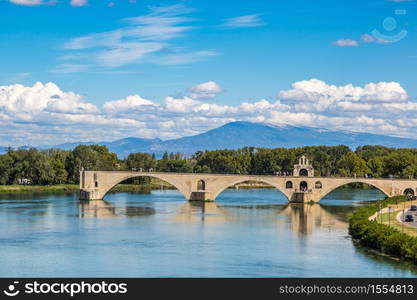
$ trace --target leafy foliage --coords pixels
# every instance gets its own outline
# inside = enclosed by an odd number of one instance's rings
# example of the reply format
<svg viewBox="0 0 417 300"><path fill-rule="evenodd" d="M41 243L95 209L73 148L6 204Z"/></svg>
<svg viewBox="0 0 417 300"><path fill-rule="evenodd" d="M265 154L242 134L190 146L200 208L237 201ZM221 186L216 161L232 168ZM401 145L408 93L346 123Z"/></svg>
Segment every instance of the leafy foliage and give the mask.
<svg viewBox="0 0 417 300"><path fill-rule="evenodd" d="M154 155L143 153L133 153L123 160L119 160L116 154L109 151L107 147L98 145L79 145L71 151L55 149L40 151L34 148L26 150L8 150L6 154L0 155L0 185L20 183L23 179L32 184L48 185L53 184L78 183L80 169L91 170L134 170L172 172L216 173L269 175L282 174L292 174L293 166L301 155L306 155L313 164L316 176L356 176L383 177L417 177L417 149L397 149L378 146L363 146L354 151L343 145L333 146L314 146L294 148L274 148L276 149L250 147L234 150L229 149L210 151L198 151L191 157L185 157L180 153L165 153L161 159L156 159Z"/></svg>
<svg viewBox="0 0 417 300"><path fill-rule="evenodd" d="M349 222L349 232L352 238L359 240L361 245L374 249L386 254L410 260L417 265L417 238L401 232L390 226L373 221L368 220L369 217L378 211L378 204L374 203L357 209L350 217ZM395 196L381 201L381 207L386 207L390 204L394 204L409 200L406 196Z"/></svg>

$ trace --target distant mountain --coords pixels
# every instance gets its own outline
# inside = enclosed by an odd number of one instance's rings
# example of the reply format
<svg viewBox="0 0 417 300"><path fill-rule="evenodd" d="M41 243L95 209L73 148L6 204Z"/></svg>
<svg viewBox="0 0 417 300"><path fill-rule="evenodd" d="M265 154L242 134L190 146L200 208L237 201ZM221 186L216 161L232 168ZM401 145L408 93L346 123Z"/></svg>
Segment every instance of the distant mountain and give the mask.
<svg viewBox="0 0 417 300"><path fill-rule="evenodd" d="M146 152L153 153L152 149L153 145L156 145L162 142L160 139L146 139L130 137L111 142L105 144L111 151L117 153L119 157L125 157L134 152ZM163 155L160 152L154 154L157 154ZM135 151L131 150L135 149Z"/></svg>
<svg viewBox="0 0 417 300"><path fill-rule="evenodd" d="M58 145L50 146L44 146L41 148L57 148L65 150L70 150L74 148L79 145L87 145L98 144L106 146L113 152L117 153L118 156L122 158L126 157L129 154L135 152L150 152L152 145L162 142L160 139L145 139L139 138L130 137L122 139L111 142L94 142L66 143Z"/></svg>
<svg viewBox="0 0 417 300"><path fill-rule="evenodd" d="M288 125L276 126L261 123L241 122L231 122L215 129L193 136L163 141L159 139L146 139L130 137L110 142L95 142L69 143L52 146L47 146L50 148L73 149L78 145L99 144L107 146L113 152L117 153L120 158L126 157L129 153L140 152L154 153L159 157L165 152L179 152L189 156L199 150L232 149L241 148L247 146L275 148L280 147L288 148L293 147L326 145L330 146L344 144L355 150L356 146L367 145L381 145L389 147L417 147L417 139L411 139L365 133L358 133L346 131L332 131L324 129L305 127L300 127Z"/></svg>
<svg viewBox="0 0 417 300"><path fill-rule="evenodd" d="M9 147L0 146L0 154L5 154L8 150L10 148L17 150L26 150L31 148L30 146L24 145L25 146L15 147L17 148Z"/></svg>
<svg viewBox="0 0 417 300"><path fill-rule="evenodd" d="M220 127L194 136L165 141L152 146L151 152L176 151L186 154L194 153L199 150L232 149L241 148L247 146L275 148L276 147L283 147L287 148L292 147L326 145L330 146L343 144L348 146L353 149L362 145L383 145L389 147L417 147L417 140L365 133L359 133L344 131L333 131L322 129L306 127L300 127L288 125L276 126L266 124L245 122L231 122Z"/></svg>

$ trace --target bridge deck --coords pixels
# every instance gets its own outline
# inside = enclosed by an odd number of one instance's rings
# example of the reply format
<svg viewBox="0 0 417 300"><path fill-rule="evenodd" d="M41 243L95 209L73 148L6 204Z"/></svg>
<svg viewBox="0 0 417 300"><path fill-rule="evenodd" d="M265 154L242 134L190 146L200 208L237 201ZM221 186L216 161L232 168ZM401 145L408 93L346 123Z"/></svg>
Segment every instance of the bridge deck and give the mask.
<svg viewBox="0 0 417 300"><path fill-rule="evenodd" d="M408 178L376 178L354 177L321 177L317 176L313 177L289 176L246 174L227 174L193 173L155 172L133 171L81 171L80 176L80 187L82 198L91 199L102 199L109 190L118 183L130 178L144 176L154 177L167 182L175 187L189 200L214 200L222 191L231 186L247 181L258 181L263 182L274 187L280 191L291 201L299 201L303 198L303 202L310 201L318 202L322 198L333 190L343 185L351 183L359 182L371 185L382 191L385 195L389 196L407 193L417 194L417 180ZM299 193L304 192L308 191L302 198Z"/></svg>
<svg viewBox="0 0 417 300"><path fill-rule="evenodd" d="M128 173L136 174L145 176L158 175L185 175L206 176L204 175L211 176L231 176L254 177L282 178L291 178L298 179L302 178L321 179L347 179L378 180L388 180L395 181L399 180L404 181L417 181L417 179L409 178L405 178L391 177L393 178L381 177L376 178L374 177L362 177L358 176L354 177L330 176L331 177L323 176L312 176L308 177L296 176L289 175L287 176L268 174L242 174L220 173L194 173L172 172L155 172L125 171L83 171L86 172L113 173L125 174Z"/></svg>

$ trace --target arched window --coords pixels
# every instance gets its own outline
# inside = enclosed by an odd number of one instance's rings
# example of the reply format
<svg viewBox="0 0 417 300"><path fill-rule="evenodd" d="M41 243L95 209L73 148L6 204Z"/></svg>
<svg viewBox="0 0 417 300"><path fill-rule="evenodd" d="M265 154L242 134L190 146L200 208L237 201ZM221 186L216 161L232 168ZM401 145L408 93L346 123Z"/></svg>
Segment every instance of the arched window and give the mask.
<svg viewBox="0 0 417 300"><path fill-rule="evenodd" d="M205 181L201 180L199 180L197 184L197 190L205 190Z"/></svg>
<svg viewBox="0 0 417 300"><path fill-rule="evenodd" d="M315 184L315 188L317 189L321 189L322 187L322 183L319 181L318 180Z"/></svg>
<svg viewBox="0 0 417 300"><path fill-rule="evenodd" d="M413 190L412 188L408 188L404 190L404 195L410 196L414 196L415 195Z"/></svg>
<svg viewBox="0 0 417 300"><path fill-rule="evenodd" d="M301 181L300 184L300 191L307 191L308 187L308 185L306 181Z"/></svg>
<svg viewBox="0 0 417 300"><path fill-rule="evenodd" d="M288 189L293 188L293 184L292 181L287 181L286 184L286 188Z"/></svg>
<svg viewBox="0 0 417 300"><path fill-rule="evenodd" d="M300 176L302 176L307 177L308 175L308 171L307 170L303 168L303 169L300 170L299 175Z"/></svg>

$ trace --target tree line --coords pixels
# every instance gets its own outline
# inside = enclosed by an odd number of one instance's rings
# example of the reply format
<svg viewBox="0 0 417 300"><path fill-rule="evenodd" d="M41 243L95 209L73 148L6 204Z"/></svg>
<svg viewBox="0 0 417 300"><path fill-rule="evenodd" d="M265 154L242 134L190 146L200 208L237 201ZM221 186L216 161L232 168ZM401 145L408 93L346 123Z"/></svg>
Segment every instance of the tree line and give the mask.
<svg viewBox="0 0 417 300"><path fill-rule="evenodd" d="M353 176L417 178L417 149L411 148L398 149L381 146L362 146L353 151L348 147L343 145L335 146L313 146L294 148L265 148L247 147L235 150L229 150L199 151L190 157L186 157L179 153L165 153L159 160L154 154L144 153L132 153L124 159L119 159L116 154L109 151L107 147L99 145L80 145L72 150L61 150L57 149L39 150L33 148L25 150L16 150L10 149L4 154L0 155L0 184L4 185L20 183L24 180L32 184L45 185L70 183L74 184L79 182L79 171L82 167L86 170L125 170L171 172L179 172L270 175L283 174L292 174L293 166L297 163L300 156L305 155L313 165L316 176Z"/></svg>

